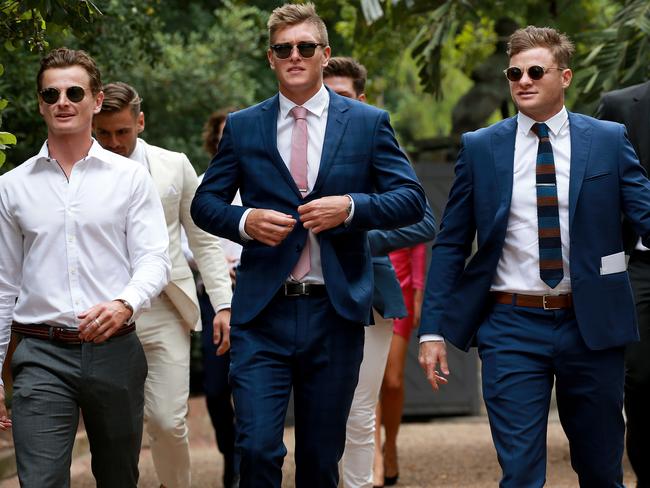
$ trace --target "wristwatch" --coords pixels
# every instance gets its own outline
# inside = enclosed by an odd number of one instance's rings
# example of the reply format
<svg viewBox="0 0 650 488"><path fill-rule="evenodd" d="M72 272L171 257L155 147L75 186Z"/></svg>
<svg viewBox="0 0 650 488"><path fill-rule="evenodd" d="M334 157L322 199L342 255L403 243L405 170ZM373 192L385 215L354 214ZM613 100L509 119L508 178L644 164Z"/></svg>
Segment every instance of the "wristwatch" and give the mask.
<svg viewBox="0 0 650 488"><path fill-rule="evenodd" d="M350 216L352 209L353 203L352 198L351 196L346 194L345 196L347 196L349 200L349 203L346 209L346 212L347 216Z"/></svg>
<svg viewBox="0 0 650 488"><path fill-rule="evenodd" d="M123 304L125 308L131 312L131 316L133 315L134 311L133 307L132 306L128 301L124 299L119 298L114 300Z"/></svg>

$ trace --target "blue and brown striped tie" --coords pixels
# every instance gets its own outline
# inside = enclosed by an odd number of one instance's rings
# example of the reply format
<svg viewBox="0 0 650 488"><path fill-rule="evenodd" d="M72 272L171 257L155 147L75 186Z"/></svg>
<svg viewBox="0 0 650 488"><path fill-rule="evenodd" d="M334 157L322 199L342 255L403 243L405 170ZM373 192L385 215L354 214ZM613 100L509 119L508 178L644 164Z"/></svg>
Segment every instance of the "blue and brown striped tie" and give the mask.
<svg viewBox="0 0 650 488"><path fill-rule="evenodd" d="M543 123L536 123L532 126L532 130L539 139L536 163L536 182L537 204L540 278L553 289L559 284L563 277L562 247L560 229L556 177L553 152L549 137L549 130L547 125Z"/></svg>

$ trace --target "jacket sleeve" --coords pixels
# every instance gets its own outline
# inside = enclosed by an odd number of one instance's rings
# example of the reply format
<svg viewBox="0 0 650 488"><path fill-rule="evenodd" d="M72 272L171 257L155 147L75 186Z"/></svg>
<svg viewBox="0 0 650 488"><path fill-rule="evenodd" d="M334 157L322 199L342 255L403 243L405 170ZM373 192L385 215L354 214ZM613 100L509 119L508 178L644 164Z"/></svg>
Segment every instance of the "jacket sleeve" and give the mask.
<svg viewBox="0 0 650 488"><path fill-rule="evenodd" d="M180 206L180 222L187 236L188 242L213 307L217 307L221 305L230 304L232 296L231 285L227 263L218 238L199 229L192 219L190 213L190 206L198 184L198 179L195 171L187 158L183 155L182 167L183 171L183 185Z"/></svg>

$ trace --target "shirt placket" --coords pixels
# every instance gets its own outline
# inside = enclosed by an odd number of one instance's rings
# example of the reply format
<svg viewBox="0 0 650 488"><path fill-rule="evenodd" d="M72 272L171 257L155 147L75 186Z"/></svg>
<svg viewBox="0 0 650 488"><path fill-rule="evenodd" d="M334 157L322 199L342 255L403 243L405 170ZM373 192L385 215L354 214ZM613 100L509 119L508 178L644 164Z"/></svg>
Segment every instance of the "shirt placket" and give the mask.
<svg viewBox="0 0 650 488"><path fill-rule="evenodd" d="M80 283L79 268L79 254L77 230L78 226L76 212L78 205L79 184L81 180L79 172L83 170L77 166L81 164L76 164L71 171L69 180L66 186L65 195L65 203L64 222L67 262L68 278L72 302L72 308L74 312L75 318L83 311L84 305L83 297Z"/></svg>

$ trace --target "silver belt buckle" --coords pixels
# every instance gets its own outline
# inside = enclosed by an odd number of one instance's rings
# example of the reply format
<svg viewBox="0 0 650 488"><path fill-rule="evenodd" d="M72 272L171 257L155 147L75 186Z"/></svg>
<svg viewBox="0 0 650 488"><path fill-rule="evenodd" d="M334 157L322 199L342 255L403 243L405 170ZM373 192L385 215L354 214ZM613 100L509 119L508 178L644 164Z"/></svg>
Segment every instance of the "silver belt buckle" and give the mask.
<svg viewBox="0 0 650 488"><path fill-rule="evenodd" d="M307 293L307 285L304 283L284 283L284 292L285 296L290 297L294 297L304 295L308 294ZM296 292L289 292L289 285L293 286L291 288L295 287L299 290Z"/></svg>
<svg viewBox="0 0 650 488"><path fill-rule="evenodd" d="M547 298L554 296L552 295L543 295L543 309L546 310L558 310L562 308L560 307L552 307L548 305L547 304Z"/></svg>

